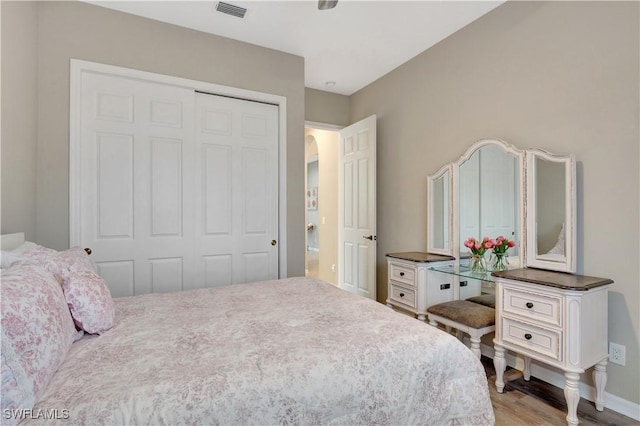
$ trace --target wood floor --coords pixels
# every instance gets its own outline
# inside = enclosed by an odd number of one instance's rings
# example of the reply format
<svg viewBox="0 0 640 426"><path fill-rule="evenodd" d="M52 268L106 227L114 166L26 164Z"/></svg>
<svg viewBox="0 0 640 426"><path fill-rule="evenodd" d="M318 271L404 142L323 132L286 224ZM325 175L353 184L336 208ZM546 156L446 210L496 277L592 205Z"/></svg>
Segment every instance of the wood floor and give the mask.
<svg viewBox="0 0 640 426"><path fill-rule="evenodd" d="M529 426L566 425L566 405L562 389L556 387L531 377L529 382L525 382L520 371L512 369L507 370L504 377L505 385L504 393L498 394L495 388L495 372L492 360L483 356L482 361L488 378L490 393L496 419L496 426L510 426L525 425ZM578 408L578 416L581 426L604 425L616 425L620 426L635 425L640 425L640 422L605 408L603 412L597 411L593 403L581 398Z"/></svg>

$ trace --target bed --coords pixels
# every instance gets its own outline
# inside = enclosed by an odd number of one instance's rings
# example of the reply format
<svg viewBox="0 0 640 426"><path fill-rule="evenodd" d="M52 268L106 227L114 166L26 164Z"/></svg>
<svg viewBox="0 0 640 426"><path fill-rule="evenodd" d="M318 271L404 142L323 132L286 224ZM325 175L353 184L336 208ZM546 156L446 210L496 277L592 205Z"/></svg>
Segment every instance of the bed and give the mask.
<svg viewBox="0 0 640 426"><path fill-rule="evenodd" d="M44 415L51 424L216 424L232 425L301 424L464 424L483 425L495 423L484 369L475 356L454 337L375 302L349 293L321 280L301 277L164 294L152 294L113 299L115 316L112 327L98 335L86 335L73 343L28 414L19 419L21 424L41 423Z"/></svg>

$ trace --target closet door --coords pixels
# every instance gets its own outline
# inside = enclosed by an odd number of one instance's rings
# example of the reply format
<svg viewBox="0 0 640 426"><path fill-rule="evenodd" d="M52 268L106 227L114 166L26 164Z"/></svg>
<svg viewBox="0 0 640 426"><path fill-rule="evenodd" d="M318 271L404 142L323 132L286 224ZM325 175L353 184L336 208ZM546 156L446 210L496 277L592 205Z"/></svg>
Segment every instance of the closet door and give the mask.
<svg viewBox="0 0 640 426"><path fill-rule="evenodd" d="M83 73L81 84L80 116L81 140L78 157L80 170L79 188L80 245L93 248L92 259L100 275L104 277L114 297L156 292L176 291L196 287L193 246L195 237L193 221L195 199L194 146L194 91L185 88L135 79L94 73Z"/></svg>
<svg viewBox="0 0 640 426"><path fill-rule="evenodd" d="M274 105L206 94L196 93L196 125L195 136L197 191L195 202L195 218L197 271L196 281L207 287L279 278L278 277L278 107Z"/></svg>
<svg viewBox="0 0 640 426"><path fill-rule="evenodd" d="M278 106L220 96L198 94L191 88L143 79L96 72L82 72L78 108L80 142L74 145L72 165L72 193L79 195L71 207L80 223L71 243L93 248L92 260L99 274L105 279L114 297L181 290L278 278L278 141Z"/></svg>

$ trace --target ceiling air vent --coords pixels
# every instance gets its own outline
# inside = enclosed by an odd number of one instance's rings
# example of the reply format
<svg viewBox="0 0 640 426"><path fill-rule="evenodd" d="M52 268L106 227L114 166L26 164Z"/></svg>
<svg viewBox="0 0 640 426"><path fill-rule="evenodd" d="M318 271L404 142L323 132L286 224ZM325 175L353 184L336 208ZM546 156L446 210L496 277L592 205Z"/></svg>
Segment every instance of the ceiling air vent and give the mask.
<svg viewBox="0 0 640 426"><path fill-rule="evenodd" d="M222 2L218 2L216 9L217 11L237 17L244 18L247 9L230 4Z"/></svg>

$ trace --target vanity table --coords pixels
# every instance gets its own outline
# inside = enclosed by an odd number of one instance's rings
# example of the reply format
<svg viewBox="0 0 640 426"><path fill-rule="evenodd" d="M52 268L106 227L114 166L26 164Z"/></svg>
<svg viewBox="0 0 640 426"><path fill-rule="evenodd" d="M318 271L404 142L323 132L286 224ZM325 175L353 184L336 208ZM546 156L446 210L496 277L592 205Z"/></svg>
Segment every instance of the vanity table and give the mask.
<svg viewBox="0 0 640 426"><path fill-rule="evenodd" d="M450 256L454 259L440 264L420 263L425 278L429 272L436 287L443 274L449 274L453 288L451 300L487 301L495 291L495 350L496 384L498 392L502 392L507 350L523 356L525 363L524 378L530 380L530 359L563 370L566 379L565 392L568 408L567 423L577 424L576 410L579 399L578 381L585 370L595 365L596 409L603 411L608 339L608 293L612 280L577 275L577 215L576 162L573 154L557 155L538 148L521 149L498 139L484 139L473 144L455 161L445 165L427 178L427 251L433 255ZM470 236L481 242L485 236L495 240L499 235L516 244L508 249L509 270L480 274L469 272L468 263L469 250L463 244ZM390 306L397 301L393 292L406 288L395 279L391 269L403 266L406 259L388 258ZM468 318L457 318L456 324L466 324ZM491 249L484 256L488 260Z"/></svg>
<svg viewBox="0 0 640 426"><path fill-rule="evenodd" d="M395 307L415 314L419 320L426 321L426 309L432 305L452 300L454 288L451 277L431 269L435 267L450 267L455 257L419 252L387 253L388 275L388 297L386 302L388 307Z"/></svg>
<svg viewBox="0 0 640 426"><path fill-rule="evenodd" d="M608 290L613 280L548 271L530 268L493 272L496 285L496 317L495 321L494 358L497 391L502 394L504 387L503 375L506 367L505 350L509 350L524 356L525 361L524 378L530 380L530 359L564 370L566 380L564 391L568 409L567 422L571 425L578 425L577 408L580 397L578 383L581 373L595 365L593 375L596 388L596 410L604 410L604 388L606 383L608 304Z"/></svg>

